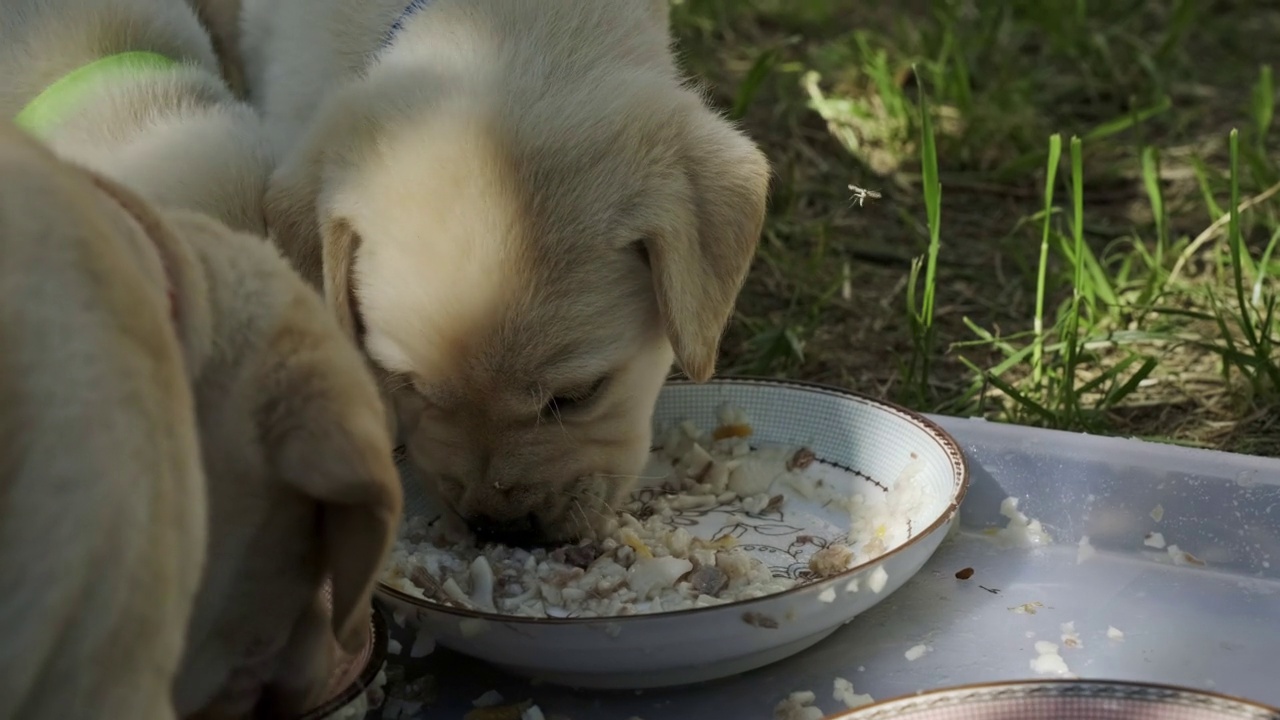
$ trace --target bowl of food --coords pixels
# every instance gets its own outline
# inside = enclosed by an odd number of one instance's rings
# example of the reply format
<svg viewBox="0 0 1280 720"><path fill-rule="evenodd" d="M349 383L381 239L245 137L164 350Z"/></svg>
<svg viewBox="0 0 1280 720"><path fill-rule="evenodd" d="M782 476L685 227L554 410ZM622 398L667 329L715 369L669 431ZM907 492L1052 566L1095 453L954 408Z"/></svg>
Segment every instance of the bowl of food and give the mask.
<svg viewBox="0 0 1280 720"><path fill-rule="evenodd" d="M376 606L372 607L366 642L356 654L340 653L338 661L333 670L325 695L325 700L300 716L299 720L362 720L370 710L379 707L383 701L383 687L386 681L385 670L389 638L388 627L385 619ZM331 587L326 583L324 590L326 601L331 603Z"/></svg>
<svg viewBox="0 0 1280 720"><path fill-rule="evenodd" d="M870 704L836 715L828 716L826 720L1018 720L1025 718L1041 718L1045 720L1280 720L1280 710L1249 701L1187 688L1135 682L1088 680L1030 680L983 684L941 689Z"/></svg>
<svg viewBox="0 0 1280 720"><path fill-rule="evenodd" d="M474 542L403 463L406 518L377 590L398 623L415 626L440 645L541 681L586 688L651 688L707 681L762 667L812 646L895 591L922 567L952 527L969 481L965 458L953 438L924 417L891 404L838 389L798 382L739 378L702 383L671 382L662 391L653 417L654 439L650 463L617 519L598 537L555 548L516 548Z"/></svg>

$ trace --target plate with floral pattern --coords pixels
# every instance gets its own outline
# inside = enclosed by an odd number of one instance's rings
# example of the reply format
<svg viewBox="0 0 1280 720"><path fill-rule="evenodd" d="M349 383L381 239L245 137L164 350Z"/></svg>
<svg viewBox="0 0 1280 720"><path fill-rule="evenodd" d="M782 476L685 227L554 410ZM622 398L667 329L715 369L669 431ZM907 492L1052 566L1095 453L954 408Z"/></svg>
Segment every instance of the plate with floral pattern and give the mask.
<svg viewBox="0 0 1280 720"><path fill-rule="evenodd" d="M629 578L651 556L664 557L673 585L698 601L672 593L620 604L606 593L565 609L521 586L494 593L495 601L480 608L466 602L467 587L449 597L432 591L433 577L415 583L406 570L427 548L426 528L447 514L403 463L406 517L397 551L377 590L400 624L414 626L443 646L540 680L579 687L640 689L699 682L740 673L775 662L812 646L898 589L923 566L953 526L969 480L964 456L952 437L923 416L879 400L825 386L778 380L726 378L706 383L671 382L661 392L653 418L654 448L650 466L624 509L637 529L634 553L616 542L613 549ZM721 596L700 595L699 576L707 565L731 565L719 554L715 563L705 561L711 552L750 558L754 583L722 586ZM555 553L530 559L516 551L513 562L557 562ZM734 465L734 460L749 455L753 463ZM715 456L720 475L704 457Z"/></svg>

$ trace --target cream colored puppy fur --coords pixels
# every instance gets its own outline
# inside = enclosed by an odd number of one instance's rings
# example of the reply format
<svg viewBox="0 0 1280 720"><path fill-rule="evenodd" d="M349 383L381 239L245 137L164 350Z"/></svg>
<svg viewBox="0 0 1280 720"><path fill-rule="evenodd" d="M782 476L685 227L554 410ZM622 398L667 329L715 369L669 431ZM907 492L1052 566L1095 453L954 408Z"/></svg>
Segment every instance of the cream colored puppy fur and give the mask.
<svg viewBox="0 0 1280 720"><path fill-rule="evenodd" d="M276 241L306 277L323 289L335 312L357 337L396 399L402 436L416 465L451 506L475 528L513 539L558 540L585 533L621 499L646 459L652 409L674 357L688 376L703 381L713 374L719 342L756 247L765 209L769 167L758 149L684 85L669 50L667 0L436 0L402 17L409 0L244 0L243 50L252 99L262 108L281 163L269 186L265 212Z"/></svg>
<svg viewBox="0 0 1280 720"><path fill-rule="evenodd" d="M187 631L173 697L179 716L242 718L255 707L272 707L288 715L312 703L329 678L334 638L349 649L363 637L374 582L392 543L402 504L382 407L373 378L320 299L262 237L233 232L205 216L184 211L160 213L122 186L99 176L97 185L159 246L175 299L177 330L185 348L206 478L208 549L184 559L204 571ZM51 331L44 347L52 364L61 353L98 360L79 333ZM174 587L176 598L128 584L149 611L160 612L182 598L181 585ZM128 682L133 667L107 660L89 668L101 683ZM81 265L79 284L106 285L117 281L112 268ZM333 578L332 616L324 615L319 591L325 575ZM29 626L64 643L74 643L56 623ZM181 528L189 519L179 511L160 521ZM86 624L104 620L103 608L89 606ZM83 435L61 437L72 453ZM61 494L43 500L61 509L67 501ZM43 287L76 294L50 278ZM34 544L22 551L38 554L45 545ZM5 271L23 273L5 257ZM78 571L57 567L81 583ZM115 380L104 375L94 380L107 386ZM135 717L127 713L93 717ZM85 535L97 544L101 535Z"/></svg>
<svg viewBox="0 0 1280 720"><path fill-rule="evenodd" d="M171 690L203 565L206 537L204 486L187 359L206 354L204 306L182 306L186 333L176 333L166 295L165 257L177 251L168 235L144 227L86 175L58 161L46 148L0 123L0 411L0 638L0 718L31 720L79 720L91 718L175 718Z"/></svg>
<svg viewBox="0 0 1280 720"><path fill-rule="evenodd" d="M208 484L210 557L188 637L187 653L176 688L177 707L183 714L212 705L219 711L206 717L235 718L259 701L258 694L267 684L269 704L287 718L315 700L332 670L327 652L334 637L350 652L367 631L373 586L390 550L401 513L401 490L377 387L362 358L313 291L298 278L278 252L259 236L232 234L205 218L187 215L179 225L207 281L215 351L203 361L204 373L197 379L196 398ZM332 623L324 616L319 587L325 574L333 577Z"/></svg>
<svg viewBox="0 0 1280 720"><path fill-rule="evenodd" d="M266 180L274 164L256 112L237 98L224 81L208 34L187 0L5 0L0 7L0 116L11 118L49 86L72 71L105 56L128 51L152 51L184 64L179 70L112 79L92 89L72 115L42 136L58 153L127 184L161 206L200 211L236 229L264 233L261 203Z"/></svg>
<svg viewBox="0 0 1280 720"><path fill-rule="evenodd" d="M243 97L247 92L244 76L243 63L240 53L239 21L241 10L240 0L188 0L211 37L213 48L222 68L222 74L228 85L238 96Z"/></svg>

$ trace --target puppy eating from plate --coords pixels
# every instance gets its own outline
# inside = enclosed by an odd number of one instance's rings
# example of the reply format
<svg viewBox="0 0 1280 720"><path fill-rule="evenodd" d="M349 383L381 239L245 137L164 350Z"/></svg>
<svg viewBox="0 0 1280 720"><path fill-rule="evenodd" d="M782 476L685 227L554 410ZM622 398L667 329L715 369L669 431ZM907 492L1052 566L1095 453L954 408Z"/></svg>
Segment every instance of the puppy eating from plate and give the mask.
<svg viewBox="0 0 1280 720"><path fill-rule="evenodd" d="M513 543L558 542L586 534L612 515L648 456L652 407L674 359L686 375L699 382L712 376L722 334L756 248L765 210L769 168L760 150L684 84L670 52L667 0L246 0L241 30L250 97L264 112L271 141L283 161L269 184L265 205L270 233L300 271L323 290L333 310L363 347L394 401L399 431L415 468L476 533Z"/></svg>

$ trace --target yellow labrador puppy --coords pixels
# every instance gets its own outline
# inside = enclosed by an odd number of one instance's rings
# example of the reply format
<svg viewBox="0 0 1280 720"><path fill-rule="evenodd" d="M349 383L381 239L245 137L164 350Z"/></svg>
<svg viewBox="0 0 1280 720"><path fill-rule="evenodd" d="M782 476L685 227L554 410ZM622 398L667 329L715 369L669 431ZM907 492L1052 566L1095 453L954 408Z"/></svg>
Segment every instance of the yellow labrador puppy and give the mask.
<svg viewBox="0 0 1280 720"><path fill-rule="evenodd" d="M222 70L222 74L228 85L239 97L244 97L247 92L244 78L243 63L240 53L239 20L241 9L240 0L188 0L209 33L214 50L218 57Z"/></svg>
<svg viewBox="0 0 1280 720"><path fill-rule="evenodd" d="M187 0L4 0L0 15L0 114L47 141L58 153L120 181L162 206L200 211L237 230L265 233L261 203L266 180L274 164L256 112L237 98L220 76L220 65L209 36ZM209 0L197 0L210 5L213 27L222 16Z"/></svg>
<svg viewBox="0 0 1280 720"><path fill-rule="evenodd" d="M94 718L175 718L171 694L203 565L206 541L205 492L187 360L207 355L208 308L183 294L170 301L168 287L194 284L189 265L171 262L180 251L164 228L141 221L82 173L57 161L46 148L0 123L0 421L0 638L0 718L75 720Z"/></svg>
<svg viewBox="0 0 1280 720"><path fill-rule="evenodd" d="M203 708L206 717L239 718L266 707L287 718L314 703L330 677L334 639L349 652L358 650L366 632L373 588L393 543L402 508L401 488L392 457L392 444L377 387L360 354L327 311L320 298L261 236L234 234L204 217L183 214L173 221L193 249L193 260L208 280L208 299L213 317L214 352L204 359L195 394L207 478L210 525L209 559L189 632L187 650L176 688L176 706L183 715ZM325 575L332 579L333 613L325 613L320 588Z"/></svg>
<svg viewBox="0 0 1280 720"><path fill-rule="evenodd" d="M91 301L78 296L126 281L131 260L151 283L134 294L155 300L158 270L163 268L191 385L206 482L207 547L182 559L203 571L171 693L178 716L237 718L268 708L295 713L314 701L329 677L334 640L350 651L362 641L374 582L392 543L402 502L382 406L373 378L320 299L262 237L234 232L205 216L185 211L158 212L129 189L86 170L99 192L79 202L99 209L98 226L130 229L120 250L92 248L112 262L69 261L60 276L38 277L42 264L19 265L24 256L5 254L4 271L44 289L43 296L63 297L69 312ZM24 335L3 346L43 354L40 378L61 380L60 352L94 370L89 382L113 388L115 358L100 359L91 336L40 324L40 304L25 312L21 285L4 298L5 313L31 312ZM149 528L138 507L126 517L110 518L109 532L137 534L119 541L146 548L158 533L199 533L187 510L161 515L159 528ZM151 613L183 600L183 585L174 580L172 590L130 582L111 586ZM89 437L104 443L126 431L99 415L83 419L89 436L57 436L74 455L78 438ZM101 683L130 682L136 668L109 660L94 663L79 666ZM31 426L33 418L67 412L30 400L24 405L4 404L7 422ZM65 655L76 639L63 635L63 621L22 626ZM82 309L88 321L115 311L145 315L146 307ZM52 494L33 501L47 512L66 508L67 497ZM33 220L24 240L45 242L28 253L51 252L48 235L29 237L43 226ZM89 606L82 621L92 630L113 615ZM333 612L325 614L319 589L326 576L332 579ZM87 570L64 564L48 571L70 574L69 583L84 583ZM89 536L97 563L106 559L102 533ZM56 195L43 206L47 225L57 228ZM100 243L101 231L81 237L81 245ZM160 559L133 561L160 572ZM159 654L151 660L160 674L167 659ZM49 540L20 550L39 554ZM96 712L93 717L150 717ZM20 145L10 129L5 145ZM15 584L6 584L6 601L13 597ZM135 441L114 446L128 453ZM26 174L9 182L21 186Z"/></svg>
<svg viewBox="0 0 1280 720"><path fill-rule="evenodd" d="M668 0L244 0L243 50L251 98L264 112L273 145L282 158L265 200L270 233L303 275L318 286L396 395L400 433L417 468L475 530L515 542L562 540L583 534L625 494L648 454L652 408L675 359L686 374L699 382L713 375L719 341L754 253L764 216L769 170L761 151L684 85L669 50Z"/></svg>

